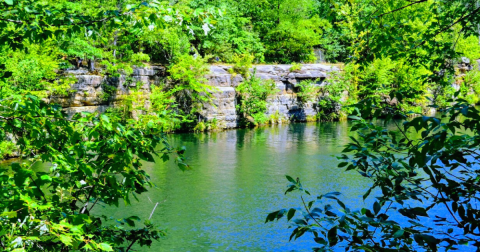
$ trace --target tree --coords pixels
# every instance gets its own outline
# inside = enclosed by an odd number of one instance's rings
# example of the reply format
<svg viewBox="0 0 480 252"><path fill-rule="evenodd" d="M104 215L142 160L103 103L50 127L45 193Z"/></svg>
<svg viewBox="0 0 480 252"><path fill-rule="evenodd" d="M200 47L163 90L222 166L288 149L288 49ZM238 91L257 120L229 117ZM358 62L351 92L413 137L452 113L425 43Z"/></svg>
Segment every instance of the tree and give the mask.
<svg viewBox="0 0 480 252"><path fill-rule="evenodd" d="M147 191L151 185L148 174L142 169L142 162L155 162L154 155L158 156L165 161L169 159L170 154L178 154L177 161L183 170L189 167L183 163L181 156L183 149L173 149L159 131L155 127L140 129L130 125L123 126L119 123L111 122L108 116L93 114L77 114L70 120L59 106L45 104L34 96L26 96L22 98L12 98L1 100L0 123L0 137L5 138L7 133L13 136L22 156L30 158L18 163L14 163L7 169L3 169L0 175L1 192L0 243L3 251L36 251L40 249L50 251L80 250L129 251L135 242L145 247L165 234L148 220L141 224L138 216L130 216L114 221L110 217L94 215L94 208L99 205L110 206L118 206L121 201L127 205L131 204L131 198ZM52 163L48 171L38 170L32 168L36 162Z"/></svg>
<svg viewBox="0 0 480 252"><path fill-rule="evenodd" d="M296 214L299 218L292 221L292 240L311 232L318 245L315 251L329 251L340 247L348 251L431 251L473 248L480 249L478 208L479 194L479 140L480 112L464 99L450 99L440 118L400 110L395 105L383 104L378 100L367 97L356 105L354 115L349 118L357 121L351 129L356 135L346 147L340 157L339 168L354 171L371 180L371 187L363 193L363 199L372 198L371 193L376 192L372 207L353 210L342 202L339 192L326 193L309 200L301 196L303 207L283 209L270 213L265 222L277 220L284 217L290 222ZM350 24L358 35L353 45L355 62L366 68L373 62L382 57L405 62L413 69L423 67L431 73L421 79L425 83L435 84L447 88L452 80L447 77L454 75L454 61L459 55L453 40L444 38L455 34L454 39L473 32L480 16L478 7L474 9L475 1L421 1L384 1L380 4L370 2L366 5L360 6L363 1L351 1L351 6L357 8ZM397 98L399 104L419 93L407 87L389 91L389 99ZM303 187L300 180L286 176L290 183L286 192L300 191L310 198L310 192ZM392 131L364 119L369 117L391 120L397 125L397 129ZM459 90L452 97L460 95Z"/></svg>
<svg viewBox="0 0 480 252"><path fill-rule="evenodd" d="M0 96L0 140L13 139L23 160L19 163L14 163L0 172L0 246L2 251L88 251L130 251L134 245L148 246L165 233L147 219L141 224L138 216L130 216L117 220L95 214L95 206L118 206L121 201L127 205L140 194L146 192L151 185L148 174L142 169L142 162L155 162L154 155L166 162L174 154L175 159L182 171L189 168L182 160L184 149L171 147L165 139L162 128L157 128L154 119L138 124L131 119L122 124L113 121L106 115L84 113L68 117L58 105L47 104L33 95L15 95L10 93ZM80 12L75 4L68 1L57 2L20 0L6 0L0 3L2 14L0 21L0 41L4 46L14 50L24 50L25 41L36 43L91 33L93 40L100 29L117 27L127 23L134 23L136 28L154 25L162 25L165 17L176 11L163 9L154 1L127 5L121 10L110 8ZM49 171L33 169L36 162L51 163ZM0 80L4 80L12 74L0 65Z"/></svg>

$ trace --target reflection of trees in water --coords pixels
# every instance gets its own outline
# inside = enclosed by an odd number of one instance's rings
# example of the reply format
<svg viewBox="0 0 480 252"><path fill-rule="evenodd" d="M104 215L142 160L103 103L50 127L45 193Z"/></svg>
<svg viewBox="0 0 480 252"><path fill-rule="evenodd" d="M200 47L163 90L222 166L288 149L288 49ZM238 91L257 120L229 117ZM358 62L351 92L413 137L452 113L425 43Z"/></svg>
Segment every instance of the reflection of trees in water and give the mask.
<svg viewBox="0 0 480 252"><path fill-rule="evenodd" d="M172 145L190 145L195 146L199 144L216 145L227 145L227 143L234 143L236 149L241 149L247 146L261 145L274 152L281 153L295 149L307 148L311 152L320 150L325 151L337 151L350 141L349 136L356 136L349 133L349 129L354 123L350 121L343 121L339 122L298 123L283 125L273 125L250 129L244 129L230 130L219 132L197 133L186 133L170 135ZM385 126L390 130L396 130L396 123L402 128L402 121L387 121L377 120L372 123Z"/></svg>

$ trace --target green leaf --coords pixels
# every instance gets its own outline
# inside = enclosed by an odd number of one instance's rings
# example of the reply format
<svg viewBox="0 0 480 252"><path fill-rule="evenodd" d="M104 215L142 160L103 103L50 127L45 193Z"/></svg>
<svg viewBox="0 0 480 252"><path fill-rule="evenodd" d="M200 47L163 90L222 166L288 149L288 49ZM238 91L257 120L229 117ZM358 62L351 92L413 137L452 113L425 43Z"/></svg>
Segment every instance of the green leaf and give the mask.
<svg viewBox="0 0 480 252"><path fill-rule="evenodd" d="M375 214L376 215L378 214L381 209L381 206L380 205L376 200L373 206Z"/></svg>
<svg viewBox="0 0 480 252"><path fill-rule="evenodd" d="M287 180L291 182L296 184L297 182L290 176L286 175Z"/></svg>
<svg viewBox="0 0 480 252"><path fill-rule="evenodd" d="M394 238L398 238L402 236L403 236L404 232L404 230L400 229L401 230L397 230L393 235Z"/></svg>
<svg viewBox="0 0 480 252"><path fill-rule="evenodd" d="M287 220L290 221L293 217L295 214L296 210L293 208L292 208L288 211L287 216Z"/></svg>
<svg viewBox="0 0 480 252"><path fill-rule="evenodd" d="M337 232L337 228L336 226L334 227L329 230L327 235L330 246L332 246L336 245L338 241Z"/></svg>
<svg viewBox="0 0 480 252"><path fill-rule="evenodd" d="M9 5L13 5L13 0L4 0L5 3Z"/></svg>
<svg viewBox="0 0 480 252"><path fill-rule="evenodd" d="M16 211L12 211L10 212L3 212L0 216L3 217L9 218L13 218L17 217L17 213Z"/></svg>
<svg viewBox="0 0 480 252"><path fill-rule="evenodd" d="M100 243L99 245L98 243L98 248L102 250L103 251L113 251L113 248L111 247L112 246L106 243Z"/></svg>
<svg viewBox="0 0 480 252"><path fill-rule="evenodd" d="M72 245L72 238L70 236L64 235L60 235L59 239L60 239L61 242L68 246L71 245Z"/></svg>
<svg viewBox="0 0 480 252"><path fill-rule="evenodd" d="M41 180L48 181L52 181L52 178L49 176L45 174L46 175L42 175L41 178L40 176Z"/></svg>

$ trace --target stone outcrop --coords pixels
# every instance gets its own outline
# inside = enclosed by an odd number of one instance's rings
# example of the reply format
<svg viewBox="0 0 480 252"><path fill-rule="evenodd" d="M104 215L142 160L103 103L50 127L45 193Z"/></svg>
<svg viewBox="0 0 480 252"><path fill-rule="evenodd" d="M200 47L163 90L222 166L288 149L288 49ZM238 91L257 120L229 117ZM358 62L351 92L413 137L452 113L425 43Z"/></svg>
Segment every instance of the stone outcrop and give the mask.
<svg viewBox="0 0 480 252"><path fill-rule="evenodd" d="M296 96L296 85L302 81L307 81L316 82L317 86L325 84L325 80L331 72L340 70L336 67L320 64L303 64L299 70L291 71L292 65L258 65L249 70L257 77L263 80L273 80L278 90L277 94L267 100L268 103L267 116L276 114L285 120L290 120L305 121L308 116L315 116L317 113L314 102L300 103ZM229 70L232 66L217 66L215 65L211 67L211 74L207 75L206 77L210 85L217 87L219 94L215 94L214 106L207 106L204 112L205 117L209 120L215 118L222 123L223 128L236 128L239 117L235 113L235 88L245 79L240 75L232 75Z"/></svg>
<svg viewBox="0 0 480 252"><path fill-rule="evenodd" d="M165 67L155 66L141 68L136 68L131 76L121 75L117 77L107 77L91 74L84 69L67 71L64 73L75 76L77 81L72 87L72 92L65 96L51 97L51 101L62 105L69 114L80 112L103 112L109 107L119 103L128 93L128 88L135 87L145 92L147 101L144 106L148 106L148 94L151 90L152 86L166 79ZM291 71L291 65L256 65L251 71L255 76L264 80L273 80L278 90L277 94L268 99L268 115L275 114L279 115L286 120L293 119L304 121L308 116L317 114L313 103L300 104L296 97L296 85L302 81L314 81L319 85L323 85L330 72L339 70L338 68L320 64L303 64L299 70ZM240 75L233 75L229 72L230 66L211 65L211 74L206 76L209 85L213 86L213 99L212 104L207 104L201 114L208 120L216 119L222 128L237 128L239 117L236 113L236 94L235 89L245 78Z"/></svg>
<svg viewBox="0 0 480 252"><path fill-rule="evenodd" d="M71 91L68 95L51 97L51 102L59 104L70 114L81 112L103 112L109 107L121 101L125 95L128 95L128 88L137 87L147 93L151 91L151 86L165 78L165 67L152 66L144 68L136 68L131 76L121 75L117 77L110 77L90 74L84 69L64 71L66 75L72 75L77 79L76 83L72 85Z"/></svg>

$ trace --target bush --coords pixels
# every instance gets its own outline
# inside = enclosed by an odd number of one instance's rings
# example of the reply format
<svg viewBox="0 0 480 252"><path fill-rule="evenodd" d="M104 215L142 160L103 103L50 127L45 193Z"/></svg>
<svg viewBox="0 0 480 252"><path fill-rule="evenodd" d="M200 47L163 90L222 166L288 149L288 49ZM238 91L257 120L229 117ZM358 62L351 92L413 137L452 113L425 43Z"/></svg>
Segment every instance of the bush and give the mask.
<svg viewBox="0 0 480 252"><path fill-rule="evenodd" d="M258 62L263 62L265 49L257 33L253 32L251 28L249 28L250 22L250 18L232 16L231 12L225 9L226 15L222 17L219 17L218 22L208 35L204 35L203 32L198 31L194 34L201 42L199 49L202 54L207 54L218 56L223 61L229 63L235 63L235 55L252 55L254 60Z"/></svg>
<svg viewBox="0 0 480 252"><path fill-rule="evenodd" d="M6 158L11 157L13 153L17 151L17 148L14 143L8 140L6 141L0 141L0 160L2 160Z"/></svg>
<svg viewBox="0 0 480 252"><path fill-rule="evenodd" d="M479 38L476 36L472 35L467 37L461 36L458 40L456 47L456 51L462 55L468 58L472 61L474 61L478 59L480 59L480 53Z"/></svg>
<svg viewBox="0 0 480 252"><path fill-rule="evenodd" d="M267 98L274 94L278 91L273 81L269 81L263 82L258 78L253 75L253 76L242 83L238 86L236 90L239 102L237 104L237 108L238 114L242 115L243 123L247 125L255 125L255 126L267 123L269 119L266 115L267 109Z"/></svg>
<svg viewBox="0 0 480 252"><path fill-rule="evenodd" d="M298 101L302 104L304 104L308 102L313 102L318 96L319 90L320 92L320 87L313 82L305 81L299 82L301 83L296 84L296 93Z"/></svg>
<svg viewBox="0 0 480 252"><path fill-rule="evenodd" d="M292 64L289 70L291 72L296 72L300 70L301 70L302 66L303 65L299 63L295 63L296 62L292 63Z"/></svg>
<svg viewBox="0 0 480 252"><path fill-rule="evenodd" d="M472 71L468 71L463 78L463 83L461 83L461 87L460 89L461 93L460 98L464 98L469 104L476 105L480 100L479 98L480 94L480 71L474 70Z"/></svg>
<svg viewBox="0 0 480 252"><path fill-rule="evenodd" d="M240 54L242 55L235 54L233 57L234 66L228 70L233 75L240 74L245 78L249 78L251 74L250 69L253 65L253 61L255 57L253 55L245 54Z"/></svg>
<svg viewBox="0 0 480 252"><path fill-rule="evenodd" d="M17 92L45 90L49 83L54 81L57 76L56 72L59 67L59 60L57 60L59 53L55 47L51 43L39 44L30 44L25 42L25 47L29 50L25 51L13 51L5 49L0 56L0 63L5 65L6 71L11 72L11 76L9 78L3 79L4 82L1 93L5 93L9 90L18 94Z"/></svg>
<svg viewBox="0 0 480 252"><path fill-rule="evenodd" d="M348 64L345 69L343 80L349 82L356 99L363 100L371 100L376 106L393 108L405 111L411 110L418 113L422 113L426 109L428 91L427 86L426 77L429 72L424 68L411 65L401 60L394 61L389 58L380 58L373 60L370 64L362 65ZM408 94L403 103L399 103L390 96L395 93L399 93Z"/></svg>
<svg viewBox="0 0 480 252"><path fill-rule="evenodd" d="M174 98L177 105L176 109L178 113L186 119L186 123L192 122L197 120L199 113L203 109L203 104L211 102L213 87L207 85L207 79L204 77L211 71L207 63L209 57L204 58L200 57L195 58L190 55L183 55L177 58L176 63L171 66L168 71L170 74L169 80L165 87L165 91L171 94Z"/></svg>
<svg viewBox="0 0 480 252"><path fill-rule="evenodd" d="M314 62L316 58L313 50L315 46L319 45L320 43L324 27L329 27L329 23L325 20L323 20L318 17L313 17L310 19L304 19L297 21L281 21L278 26L266 34L265 42L266 48L266 57L273 61L285 63L298 62Z"/></svg>
<svg viewBox="0 0 480 252"><path fill-rule="evenodd" d="M145 47L145 51L150 55L151 60L162 63L167 64L173 64L177 58L185 54L189 53L191 46L188 37L180 28L176 27L167 27L164 29L156 28L156 29L144 31L140 39L144 43Z"/></svg>

